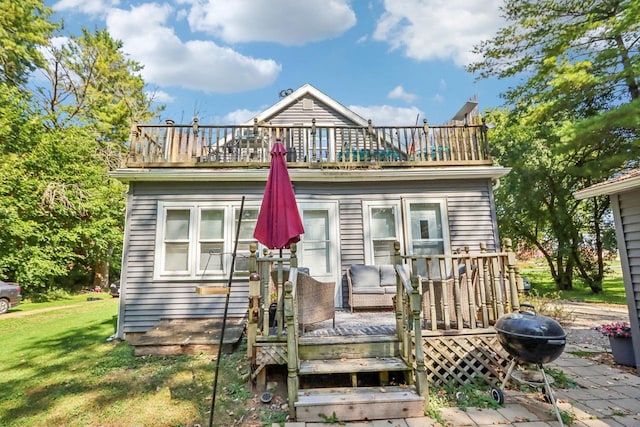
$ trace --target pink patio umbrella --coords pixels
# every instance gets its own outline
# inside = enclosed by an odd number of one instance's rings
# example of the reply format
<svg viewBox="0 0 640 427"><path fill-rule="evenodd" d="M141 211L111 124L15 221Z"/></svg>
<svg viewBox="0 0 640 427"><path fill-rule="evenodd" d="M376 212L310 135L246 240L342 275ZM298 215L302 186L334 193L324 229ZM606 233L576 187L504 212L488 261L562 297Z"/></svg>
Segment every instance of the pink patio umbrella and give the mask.
<svg viewBox="0 0 640 427"><path fill-rule="evenodd" d="M281 254L283 248L289 248L291 244L300 241L300 235L305 232L297 206L294 192L287 169L285 156L287 151L281 142L277 140L272 147L270 169L260 210L254 232L254 238L270 249L280 249Z"/></svg>

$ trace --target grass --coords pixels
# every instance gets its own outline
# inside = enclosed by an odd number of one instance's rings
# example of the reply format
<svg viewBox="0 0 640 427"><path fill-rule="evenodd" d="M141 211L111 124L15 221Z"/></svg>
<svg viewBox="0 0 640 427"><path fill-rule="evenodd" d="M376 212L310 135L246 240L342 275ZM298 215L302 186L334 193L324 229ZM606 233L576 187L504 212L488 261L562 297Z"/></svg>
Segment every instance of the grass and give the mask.
<svg viewBox="0 0 640 427"><path fill-rule="evenodd" d="M126 343L106 342L114 331L113 316L117 314L118 301L107 294L86 293L41 303L25 302L10 312L26 312L44 308L64 307L49 311L35 312L19 317L0 317L0 340L5 350L0 353L0 425L8 427L64 425L69 427L93 425L106 427L127 425L138 426L181 426L208 425L215 365L210 355L133 357L133 348ZM247 387L250 361L245 357L246 349L241 348L231 355L225 355L221 361L214 424L228 426L241 425L239 420L253 419L256 425L283 424L287 414L266 405L251 403L256 400ZM431 396L431 416L439 420L437 408L441 406L492 406L485 386L475 384L456 396L453 390L441 390ZM603 293L595 295L577 283L575 290L562 292L560 297L580 301L626 304L622 279L619 274L606 277ZM527 275L538 293L553 293L555 289L551 276L543 271L524 268L522 273ZM96 302L87 299L100 298Z"/></svg>
<svg viewBox="0 0 640 427"><path fill-rule="evenodd" d="M59 294L53 299L43 302L37 302L25 299L16 307L11 309L11 312L23 312L46 308L67 306L71 304L87 302L87 298L112 299L112 297L107 293L84 292L79 294L72 295L68 294Z"/></svg>
<svg viewBox="0 0 640 427"><path fill-rule="evenodd" d="M559 291L559 298L574 301L581 302L600 303L617 304L626 305L626 297L623 279L619 269L614 268L605 277L603 284L603 291L598 294L592 293L590 288L577 279L574 281L572 290L567 290ZM530 280L533 289L540 295L551 294L555 292L555 284L550 273L547 269L534 268L523 266L520 273L524 275Z"/></svg>
<svg viewBox="0 0 640 427"><path fill-rule="evenodd" d="M112 426L179 426L208 425L215 365L210 355L134 357L132 347L125 343L107 342L106 338L114 333L113 318L117 311L117 299L105 298L98 301L86 301L86 293L83 298L66 300L69 307L53 311L35 312L27 316L0 318L0 339L5 349L0 355L0 370L3 374L0 380L0 425L8 427L29 426L85 426L89 425ZM246 387L249 369L244 348L222 358L217 393L214 425L231 426L247 415L246 403L253 395ZM34 304L32 309L44 307Z"/></svg>

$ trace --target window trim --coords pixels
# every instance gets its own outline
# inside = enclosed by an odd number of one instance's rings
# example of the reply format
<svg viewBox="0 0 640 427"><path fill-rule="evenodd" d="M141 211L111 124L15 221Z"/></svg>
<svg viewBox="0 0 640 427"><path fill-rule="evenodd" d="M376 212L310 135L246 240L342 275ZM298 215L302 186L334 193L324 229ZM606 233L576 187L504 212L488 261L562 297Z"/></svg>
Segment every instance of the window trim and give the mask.
<svg viewBox="0 0 640 427"><path fill-rule="evenodd" d="M240 201L157 201L157 220L155 234L153 280L222 280L228 276L231 265L236 232L235 215L241 205ZM223 250L223 269L204 274L196 269L200 267L200 226L201 210L215 209L224 211ZM189 210L189 211L188 270L184 271L164 271L166 256L164 240L166 226L167 210ZM254 202L245 202L244 209L260 210L260 201ZM236 271L237 275L241 276L249 272Z"/></svg>
<svg viewBox="0 0 640 427"><path fill-rule="evenodd" d="M403 252L404 239L402 237L403 232L402 223L402 215L403 215L400 201L384 200L363 200L362 203L363 211L364 241L364 248L365 264L373 264L375 263L373 246L374 240L371 233L371 208L386 207L392 207L395 211L395 222L396 240L400 242L400 250L402 254Z"/></svg>
<svg viewBox="0 0 640 427"><path fill-rule="evenodd" d="M404 223L406 228L405 232L407 253L409 255L413 255L413 238L411 230L410 215L410 208L412 204L424 204L422 203L436 204L440 205L440 210L443 233L443 250L445 254L451 253L450 236L450 231L448 218L447 199L445 198L403 198L402 200L404 212Z"/></svg>

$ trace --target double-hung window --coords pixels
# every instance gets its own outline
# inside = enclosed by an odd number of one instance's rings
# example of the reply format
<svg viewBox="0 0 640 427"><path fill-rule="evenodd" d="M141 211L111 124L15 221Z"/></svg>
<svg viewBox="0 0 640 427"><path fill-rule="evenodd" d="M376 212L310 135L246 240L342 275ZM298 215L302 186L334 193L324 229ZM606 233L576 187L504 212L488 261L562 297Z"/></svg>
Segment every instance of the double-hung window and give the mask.
<svg viewBox="0 0 640 427"><path fill-rule="evenodd" d="M228 274L230 269L240 211L239 203L226 202L218 203L180 203L160 202L158 206L158 225L156 235L156 258L154 274L156 278L169 278L192 279L224 277ZM255 241L252 236L258 214L258 206L244 207L238 237L238 246L236 254L235 271L240 273L248 271L249 244Z"/></svg>
<svg viewBox="0 0 640 427"><path fill-rule="evenodd" d="M365 260L367 264L383 265L384 264L394 264L394 242L397 241L401 242L401 223L400 206L398 202L376 201L363 201L364 216L365 242Z"/></svg>

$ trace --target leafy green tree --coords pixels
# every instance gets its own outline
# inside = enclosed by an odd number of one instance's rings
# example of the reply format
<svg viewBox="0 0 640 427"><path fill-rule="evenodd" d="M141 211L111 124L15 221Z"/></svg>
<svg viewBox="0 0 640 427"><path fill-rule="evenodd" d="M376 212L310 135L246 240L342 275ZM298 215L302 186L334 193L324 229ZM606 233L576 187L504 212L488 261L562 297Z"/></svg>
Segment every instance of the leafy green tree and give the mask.
<svg viewBox="0 0 640 427"><path fill-rule="evenodd" d="M38 66L43 64L43 58L39 49L47 44L50 36L57 25L48 20L51 15L51 10L45 6L42 0L0 0L0 81L15 86L20 86L27 82L29 72L34 70Z"/></svg>
<svg viewBox="0 0 640 427"><path fill-rule="evenodd" d="M122 53L122 43L113 39L105 29L92 32L83 27L81 36L70 38L69 42L59 47L49 46L50 59L46 72L50 85L38 89L46 115L45 125L54 132L80 126L95 140L96 148L106 168L97 171L101 176L102 184L111 189L121 188L107 176L108 172L122 165L127 152L125 142L128 138L131 121L150 121L155 115L151 108L150 101L144 91L145 84L140 75L141 66ZM101 199L104 224L118 224L119 237L102 229L91 241L95 275L94 286L104 287L108 286L110 261L121 245L123 211L121 203L113 203L113 193ZM98 224L92 223L89 229Z"/></svg>
<svg viewBox="0 0 640 427"><path fill-rule="evenodd" d="M515 231L545 254L559 289L571 288L574 269L595 293L600 291L604 268L602 255L608 205L607 198L578 203L571 197L574 191L607 178L617 172L637 165L639 154L638 130L640 126L638 80L640 76L640 6L636 0L507 0L502 10L508 24L493 38L479 44L474 50L484 58L468 68L482 77L521 78L521 82L502 95L511 107L508 113L494 114L490 120L501 120L505 131L495 133L491 143L497 145L496 158L514 170L503 182L501 204L501 226ZM596 255L590 258L583 244L592 240Z"/></svg>
<svg viewBox="0 0 640 427"><path fill-rule="evenodd" d="M535 113L515 118L515 112L503 111L492 111L486 117L497 125L491 137L492 155L496 161L513 169L502 181L496 193L496 203L501 235L508 236L525 243L527 247L534 248L543 255L559 290L571 289L575 271L579 272L582 279L596 292L600 292L604 270L603 249L615 249L610 246L605 245L605 239L612 231L612 225L605 221L608 211L606 198L598 198L588 202L580 202L573 197L573 191L583 188L584 178L566 172L575 166L569 157L558 155L552 142L558 143L560 130L538 124ZM584 246L585 239L583 233L587 229L594 247L600 248L594 253ZM592 226L593 218L598 218L597 227ZM578 162L585 162L584 158L575 157Z"/></svg>

